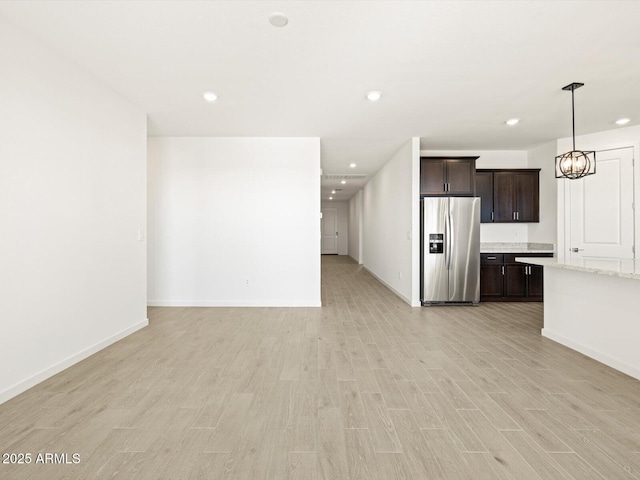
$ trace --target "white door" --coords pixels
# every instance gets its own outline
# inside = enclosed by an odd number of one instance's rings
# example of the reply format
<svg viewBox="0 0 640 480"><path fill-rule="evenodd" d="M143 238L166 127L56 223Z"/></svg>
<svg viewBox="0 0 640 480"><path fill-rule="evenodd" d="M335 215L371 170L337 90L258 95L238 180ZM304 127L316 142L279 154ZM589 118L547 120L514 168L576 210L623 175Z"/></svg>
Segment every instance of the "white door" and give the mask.
<svg viewBox="0 0 640 480"><path fill-rule="evenodd" d="M633 247L634 243L633 186L634 173L633 168L633 148L624 148L596 152L596 173L579 180L566 180L570 194L569 213L570 217L569 254L571 260L579 262L588 267L594 267L619 264L618 259L629 259L634 257Z"/></svg>
<svg viewBox="0 0 640 480"><path fill-rule="evenodd" d="M337 208L322 208L321 232L322 238L321 254L338 254L338 241L337 218Z"/></svg>

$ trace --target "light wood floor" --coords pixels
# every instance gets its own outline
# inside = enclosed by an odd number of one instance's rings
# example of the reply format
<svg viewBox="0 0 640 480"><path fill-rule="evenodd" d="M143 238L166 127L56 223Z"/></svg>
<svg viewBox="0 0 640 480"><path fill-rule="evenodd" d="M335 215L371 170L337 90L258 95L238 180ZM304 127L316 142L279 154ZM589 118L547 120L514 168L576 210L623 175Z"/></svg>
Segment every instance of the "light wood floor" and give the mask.
<svg viewBox="0 0 640 480"><path fill-rule="evenodd" d="M80 453L80 465L0 465L0 478L5 479L291 479L391 480L396 479L640 479L640 382L541 337L542 304L483 304L478 307L410 308L346 257L323 257L323 308L150 308L150 326L0 406L0 452L47 452Z"/></svg>

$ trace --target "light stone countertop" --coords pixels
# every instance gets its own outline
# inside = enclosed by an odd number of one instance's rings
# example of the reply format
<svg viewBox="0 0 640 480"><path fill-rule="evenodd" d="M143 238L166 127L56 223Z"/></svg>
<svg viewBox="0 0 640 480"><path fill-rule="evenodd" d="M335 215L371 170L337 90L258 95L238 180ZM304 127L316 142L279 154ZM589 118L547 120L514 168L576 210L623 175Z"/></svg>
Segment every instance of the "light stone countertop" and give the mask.
<svg viewBox="0 0 640 480"><path fill-rule="evenodd" d="M480 253L520 253L524 254L529 253L554 253L554 244L536 243L498 243L500 242L490 243L481 243L480 248Z"/></svg>
<svg viewBox="0 0 640 480"><path fill-rule="evenodd" d="M625 259L590 260L592 259L568 260L562 262L558 262L557 258L523 257L515 257L517 262L556 268L592 273L609 276L640 280L640 260Z"/></svg>

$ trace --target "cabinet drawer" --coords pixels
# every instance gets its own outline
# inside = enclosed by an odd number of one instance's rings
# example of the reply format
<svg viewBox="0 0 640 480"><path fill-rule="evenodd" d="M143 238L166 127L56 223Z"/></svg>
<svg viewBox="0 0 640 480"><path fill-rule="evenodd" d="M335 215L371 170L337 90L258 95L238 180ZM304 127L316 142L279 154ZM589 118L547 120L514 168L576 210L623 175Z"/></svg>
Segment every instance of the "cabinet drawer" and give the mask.
<svg viewBox="0 0 640 480"><path fill-rule="evenodd" d="M502 264L504 261L504 255L502 254L481 254L481 265L485 265Z"/></svg>
<svg viewBox="0 0 640 480"><path fill-rule="evenodd" d="M515 264L521 262L516 262L515 258L530 257L553 257L553 254L549 253L521 253L517 254L504 254L504 264Z"/></svg>

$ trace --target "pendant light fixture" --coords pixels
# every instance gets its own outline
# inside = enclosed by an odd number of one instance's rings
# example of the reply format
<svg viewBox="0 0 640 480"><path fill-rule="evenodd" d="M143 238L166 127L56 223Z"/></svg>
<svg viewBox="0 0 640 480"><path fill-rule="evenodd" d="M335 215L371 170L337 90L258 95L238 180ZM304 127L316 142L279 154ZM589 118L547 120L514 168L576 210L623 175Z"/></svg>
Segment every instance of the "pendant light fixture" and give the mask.
<svg viewBox="0 0 640 480"><path fill-rule="evenodd" d="M575 119L574 96L574 90L583 86L585 84L573 82L561 89L571 91L572 99L572 116L573 138L573 150L555 157L556 172L555 177L559 178L578 179L596 173L596 151L584 151L576 150L575 143Z"/></svg>

